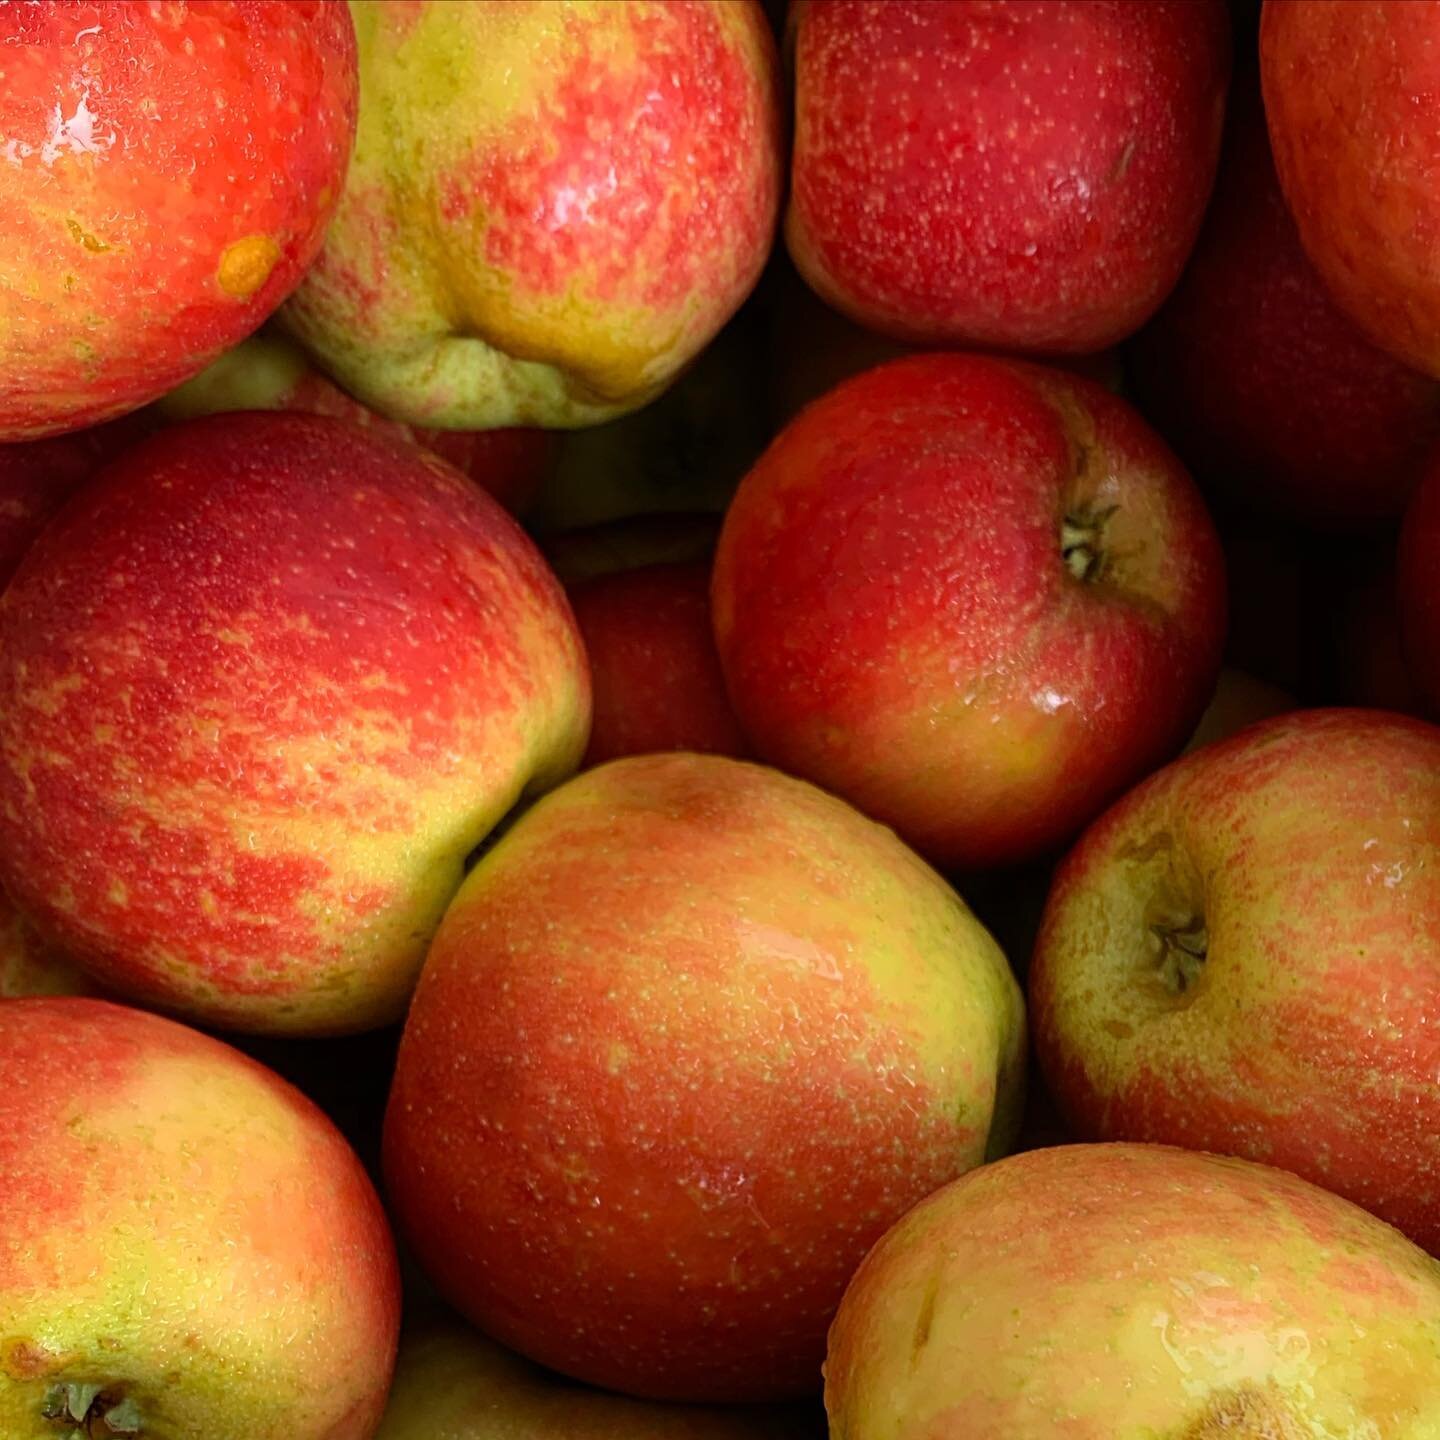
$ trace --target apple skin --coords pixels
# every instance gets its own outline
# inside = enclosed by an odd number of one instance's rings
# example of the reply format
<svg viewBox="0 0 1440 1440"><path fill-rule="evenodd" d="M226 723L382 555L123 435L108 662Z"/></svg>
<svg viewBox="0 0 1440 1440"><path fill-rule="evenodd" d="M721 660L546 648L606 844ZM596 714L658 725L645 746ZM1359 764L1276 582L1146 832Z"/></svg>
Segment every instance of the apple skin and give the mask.
<svg viewBox="0 0 1440 1440"><path fill-rule="evenodd" d="M431 450L476 481L513 514L521 514L532 503L551 464L552 438L543 430L519 428L473 431L425 429L386 419L351 397L316 369L302 350L280 333L265 333L250 337L198 375L156 403L152 411L169 421L240 410L262 409L328 415Z"/></svg>
<svg viewBox="0 0 1440 1440"><path fill-rule="evenodd" d="M773 37L755 0L671 4L598 0L375 0L352 6L359 43L362 102L355 153L341 204L320 259L283 313L284 321L349 393L392 418L444 428L589 425L637 407L656 396L719 330L755 284L772 243L780 191L778 76Z"/></svg>
<svg viewBox="0 0 1440 1440"><path fill-rule="evenodd" d="M771 1400L814 1393L828 1324L849 1275L869 1246L912 1202L1012 1143L1023 1103L1024 1021L1018 987L999 949L953 890L890 833L814 787L758 766L717 756L665 755L628 758L586 772L527 811L472 870L432 944L402 1039L384 1134L384 1168L393 1215L443 1297L494 1338L572 1377L643 1397L700 1402Z"/></svg>
<svg viewBox="0 0 1440 1440"><path fill-rule="evenodd" d="M711 564L700 562L648 566L594 578L570 587L568 594L589 658L593 695L593 722L583 765L587 767L624 756L675 750L745 756L749 750L728 699L714 639L709 593Z"/></svg>
<svg viewBox="0 0 1440 1440"><path fill-rule="evenodd" d="M317 253L343 183L356 122L357 82L355 36L344 7L315 0L135 6L126 0L0 6L0 159L5 160L5 211L0 227L0 441L15 441L88 426L132 410L173 388L260 325L291 291Z"/></svg>
<svg viewBox="0 0 1440 1440"><path fill-rule="evenodd" d="M1440 948L1440 873L1431 862L1440 837L1440 728L1386 711L1307 710L1265 721L1194 753L1152 777L1092 826L1057 871L1028 975L1036 1048L1051 1088L1075 1134L1085 1138L1159 1141L1232 1154L1283 1166L1366 1207L1433 1251L1440 1249Z"/></svg>
<svg viewBox="0 0 1440 1440"><path fill-rule="evenodd" d="M0 1333L0 1431L11 1440L51 1440L70 1429L42 1416L55 1387L99 1385L86 1435L111 1435L98 1414L127 1398L138 1408L142 1436L204 1436L208 1440L369 1440L379 1423L396 1347L400 1306L398 1271L388 1225L372 1185L336 1129L300 1093L229 1047L173 1021L99 1000L54 998L0 1001Z"/></svg>
<svg viewBox="0 0 1440 1440"><path fill-rule="evenodd" d="M1221 493L1230 501L1314 525L1342 527L1394 518L1402 512L1440 430L1440 385L1377 348L1335 305L1307 257L1275 176L1258 88L1253 82L1236 85L1214 199L1185 274L1162 310L1136 341L1133 374L1141 405L1209 491Z"/></svg>
<svg viewBox="0 0 1440 1440"><path fill-rule="evenodd" d="M841 385L786 426L742 484L722 527L712 584L716 633L729 693L744 730L761 758L834 791L889 826L942 868L988 868L1033 858L1064 841L1134 780L1178 752L1211 696L1220 664L1225 608L1223 557L1201 497L1175 459L1131 407L1102 388L1059 370L978 356L934 354L890 363ZM1079 580L1062 552L1079 532L1093 533L1094 574Z"/></svg>
<svg viewBox="0 0 1440 1440"><path fill-rule="evenodd" d="M1216 168L1230 60L1227 13L1220 0L998 4L985 0L799 0L792 10L796 100L791 192L784 233L797 268L823 298L861 324L902 340L1056 354L1102 350L1140 328L1174 286L1199 227Z"/></svg>
<svg viewBox="0 0 1440 1440"><path fill-rule="evenodd" d="M107 468L49 525L0 601L0 881L42 934L115 992L224 1027L298 1035L378 1027L402 1015L429 937L460 881L465 856L520 797L554 784L577 765L589 730L589 684L580 640L562 592L531 543L494 501L434 455L324 417L253 412L201 419L160 432Z"/></svg>
<svg viewBox="0 0 1440 1440"><path fill-rule="evenodd" d="M1350 1204L1277 1169L1162 1146L1074 1145L1026 1152L969 1174L917 1206L872 1250L850 1285L830 1337L825 1398L833 1440L1225 1440L1296 1440L1313 1435L1427 1440L1440 1429L1440 1267L1405 1238Z"/></svg>
<svg viewBox="0 0 1440 1440"><path fill-rule="evenodd" d="M597 1440L824 1440L824 1418L806 1408L707 1408L640 1401L584 1387L547 1372L460 1324L432 1319L403 1336L389 1407L375 1440Z"/></svg>
<svg viewBox="0 0 1440 1440"><path fill-rule="evenodd" d="M1433 233L1440 227L1440 193L1432 179L1440 154L1435 95L1440 84L1440 13L1431 6L1372 0L1289 0L1279 5L1267 0L1261 17L1260 50L1264 102L1279 179L1305 249L1339 307L1385 351L1425 373L1440 377L1440 278L1434 263Z"/></svg>
<svg viewBox="0 0 1440 1440"><path fill-rule="evenodd" d="M1401 531L1396 562L1396 596L1404 661L1418 698L1432 715L1440 715L1440 462L1431 464L1407 511Z"/></svg>

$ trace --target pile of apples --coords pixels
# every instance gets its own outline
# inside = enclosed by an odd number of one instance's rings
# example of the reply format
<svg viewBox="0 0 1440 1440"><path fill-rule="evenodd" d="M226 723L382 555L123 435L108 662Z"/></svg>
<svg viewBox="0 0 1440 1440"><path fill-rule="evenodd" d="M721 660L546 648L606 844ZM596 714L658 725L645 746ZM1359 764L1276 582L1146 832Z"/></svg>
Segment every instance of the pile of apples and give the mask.
<svg viewBox="0 0 1440 1440"><path fill-rule="evenodd" d="M0 0L0 1440L816 1440L1438 1440L1440 1407L1440 727L1440 433L1440 0L331 0Z"/></svg>

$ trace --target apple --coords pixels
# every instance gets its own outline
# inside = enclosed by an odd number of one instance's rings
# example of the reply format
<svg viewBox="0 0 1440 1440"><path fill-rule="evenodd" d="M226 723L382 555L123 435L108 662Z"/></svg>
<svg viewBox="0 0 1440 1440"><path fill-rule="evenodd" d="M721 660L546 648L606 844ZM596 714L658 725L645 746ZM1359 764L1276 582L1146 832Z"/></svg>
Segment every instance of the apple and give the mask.
<svg viewBox="0 0 1440 1440"><path fill-rule="evenodd" d="M93 987L81 971L47 947L5 894L0 890L0 999L42 995L70 995L92 993Z"/></svg>
<svg viewBox="0 0 1440 1440"><path fill-rule="evenodd" d="M369 1440L380 1421L396 1346L400 1301L395 1253L384 1214L362 1167L331 1124L296 1091L228 1046L172 1021L104 1001L70 998L0 1000L0 1429L8 1437L201 1437L211 1440Z"/></svg>
<svg viewBox="0 0 1440 1440"><path fill-rule="evenodd" d="M1431 713L1440 714L1440 463L1432 463L1405 516L1398 549L1394 598L1398 614L1404 658L1417 703L1425 706Z"/></svg>
<svg viewBox="0 0 1440 1440"><path fill-rule="evenodd" d="M824 1418L806 1408L705 1408L634 1400L581 1386L538 1368L461 1324L431 1319L403 1336L389 1406L375 1440L559 1440L816 1440L824 1435Z"/></svg>
<svg viewBox="0 0 1440 1440"><path fill-rule="evenodd" d="M539 538L539 546L557 577L569 587L602 576L652 565L707 561L712 557L720 523L718 516L705 513L676 513L634 516L579 529L546 534Z"/></svg>
<svg viewBox="0 0 1440 1440"><path fill-rule="evenodd" d="M780 189L778 82L773 37L756 0L563 4L540 0L373 0L352 6L359 43L362 103L355 152L341 204L318 262L285 310L285 323L345 389L379 412L416 425L471 429L519 425L576 426L611 418L653 399L713 337L755 284L772 242Z"/></svg>
<svg viewBox="0 0 1440 1440"><path fill-rule="evenodd" d="M1440 1046L1440 871L1432 862L1440 837L1440 728L1386 711L1305 710L1259 723L1176 762L1133 791L1088 830L1057 872L1028 976L1037 1053L1071 1128L1085 1138L1160 1141L1233 1154L1285 1167L1366 1207L1432 1250L1440 1249L1440 1098L1435 1088Z"/></svg>
<svg viewBox="0 0 1440 1440"><path fill-rule="evenodd" d="M981 0L799 0L792 9L795 80L795 133L785 237L797 268L824 299L863 325L902 340L1059 354L1102 350L1140 328L1174 286L1199 227L1215 173L1230 60L1227 15L1222 0L1000 4Z"/></svg>
<svg viewBox="0 0 1440 1440"><path fill-rule="evenodd" d="M1220 664L1225 608L1223 559L1203 501L1177 461L1130 406L1101 387L1059 370L974 355L935 354L891 362L841 385L786 426L742 483L722 528L712 584L716 634L729 694L746 735L761 758L830 789L885 823L941 867L987 869L1036 857L1067 839L1126 786L1179 751L1211 696Z"/></svg>
<svg viewBox="0 0 1440 1440"><path fill-rule="evenodd" d="M282 410L333 416L392 437L417 444L440 455L485 488L512 513L522 513L534 499L551 462L551 437L543 430L518 428L476 431L422 429L384 418L349 396L313 366L303 351L281 333L266 332L249 338L151 407L158 416L170 421L246 409Z"/></svg>
<svg viewBox="0 0 1440 1440"><path fill-rule="evenodd" d="M1020 1117L1025 1045L1020 992L1000 950L951 888L888 831L805 783L733 758L684 754L625 758L585 772L525 812L471 871L432 944L403 1034L384 1132L384 1169L393 1215L443 1297L498 1341L578 1379L647 1398L712 1402L802 1397L817 1387L826 1329L850 1272L891 1221L936 1186L1009 1147Z"/></svg>
<svg viewBox="0 0 1440 1440"><path fill-rule="evenodd" d="M493 500L436 456L329 418L257 412L210 417L169 428L129 451L87 486L40 537L0 602L0 881L39 931L115 992L219 1026L300 1035L363 1030L400 1018L434 928L460 881L466 855L521 796L538 792L575 769L588 735L589 689L581 643L562 592L531 543Z"/></svg>
<svg viewBox="0 0 1440 1440"><path fill-rule="evenodd" d="M1429 1440L1440 1428L1440 1266L1392 1229L1347 1203L1277 1169L1162 1146L1086 1145L1035 1150L974 1171L917 1206L872 1250L850 1285L830 1336L825 1394L831 1434L837 1440L1198 1440L1296 1440L1313 1436Z"/></svg>
<svg viewBox="0 0 1440 1440"><path fill-rule="evenodd" d="M0 149L5 181L0 270L0 441L21 440L88 426L132 410L173 388L260 325L290 292L317 253L341 190L356 122L356 55L353 28L343 7L320 0L133 5L126 0L48 0L0 7Z"/></svg>
<svg viewBox="0 0 1440 1440"><path fill-rule="evenodd" d="M1265 109L1280 182L1306 252L1341 310L1385 351L1427 374L1440 376L1440 274L1434 263L1432 234L1440 224L1440 190L1432 176L1440 157L1440 11L1431 5L1377 0L1287 0L1282 5L1266 0L1261 20L1260 51Z"/></svg>
<svg viewBox="0 0 1440 1440"><path fill-rule="evenodd" d="M590 766L623 756L675 750L743 756L748 749L727 697L714 638L709 597L710 563L703 561L680 564L658 564L596 577L569 587L568 595L589 659L593 692L593 722L583 765Z"/></svg>
<svg viewBox="0 0 1440 1440"><path fill-rule="evenodd" d="M1257 86L1254 82L1236 85L1216 190L1201 236L1178 288L1136 342L1134 376L1142 405L1205 486L1234 502L1312 524L1345 527L1392 518L1402 511L1427 453L1440 435L1440 385L1381 351L1336 307L1305 253L1276 179Z"/></svg>
<svg viewBox="0 0 1440 1440"><path fill-rule="evenodd" d="M1292 696L1279 687L1233 667L1226 667L1221 670L1213 697L1182 752L1187 753L1218 740L1223 739L1260 720L1295 710L1298 704Z"/></svg>

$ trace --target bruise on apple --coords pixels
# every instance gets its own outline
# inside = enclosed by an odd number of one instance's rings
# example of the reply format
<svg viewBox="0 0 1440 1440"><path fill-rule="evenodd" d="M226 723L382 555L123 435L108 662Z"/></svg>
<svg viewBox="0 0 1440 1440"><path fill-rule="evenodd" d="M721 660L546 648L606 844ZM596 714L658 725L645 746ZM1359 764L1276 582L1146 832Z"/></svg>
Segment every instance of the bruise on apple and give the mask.
<svg viewBox="0 0 1440 1440"><path fill-rule="evenodd" d="M1244 1386L1211 1396L1203 1413L1194 1423L1174 1432L1174 1440L1312 1440L1314 1430L1301 1419L1273 1386Z"/></svg>

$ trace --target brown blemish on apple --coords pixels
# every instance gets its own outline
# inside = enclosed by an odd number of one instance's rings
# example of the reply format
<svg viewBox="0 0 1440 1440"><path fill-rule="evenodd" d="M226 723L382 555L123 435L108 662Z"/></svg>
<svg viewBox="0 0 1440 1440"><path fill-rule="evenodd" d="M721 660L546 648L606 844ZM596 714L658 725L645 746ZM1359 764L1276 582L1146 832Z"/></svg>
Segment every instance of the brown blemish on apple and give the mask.
<svg viewBox="0 0 1440 1440"><path fill-rule="evenodd" d="M49 1350L38 1342L21 1336L0 1345L0 1371L10 1378L21 1381L41 1378L62 1366L65 1357Z"/></svg>
<svg viewBox="0 0 1440 1440"><path fill-rule="evenodd" d="M101 253L111 250L111 246L83 228L74 218L66 217L66 226L73 240L92 253Z"/></svg>
<svg viewBox="0 0 1440 1440"><path fill-rule="evenodd" d="M941 1275L937 1272L930 1279L926 1287L916 1321L912 1342L911 1369L918 1365L921 1354L927 1345L931 1335L935 1311L941 1286Z"/></svg>
<svg viewBox="0 0 1440 1440"><path fill-rule="evenodd" d="M1212 1398L1199 1419L1176 1434L1175 1440L1308 1440L1311 1431L1297 1422L1289 1406L1272 1386L1262 1390L1252 1387L1221 1392Z"/></svg>
<svg viewBox="0 0 1440 1440"><path fill-rule="evenodd" d="M268 279L281 255L279 247L270 236L257 234L246 237L230 245L223 253L217 272L218 283L227 294L237 299L247 300L260 289Z"/></svg>

